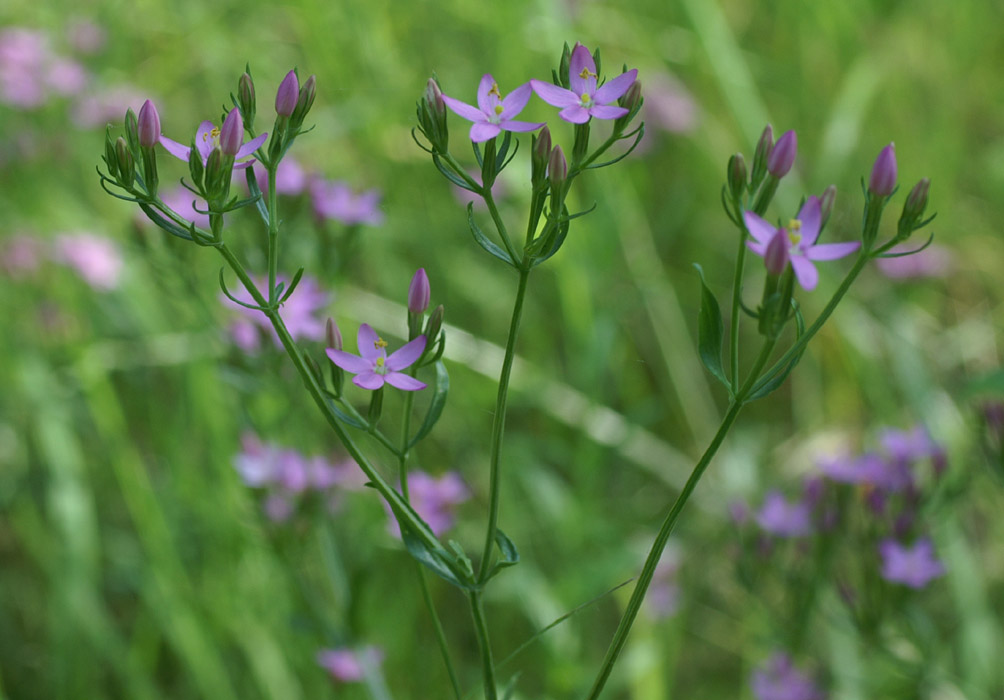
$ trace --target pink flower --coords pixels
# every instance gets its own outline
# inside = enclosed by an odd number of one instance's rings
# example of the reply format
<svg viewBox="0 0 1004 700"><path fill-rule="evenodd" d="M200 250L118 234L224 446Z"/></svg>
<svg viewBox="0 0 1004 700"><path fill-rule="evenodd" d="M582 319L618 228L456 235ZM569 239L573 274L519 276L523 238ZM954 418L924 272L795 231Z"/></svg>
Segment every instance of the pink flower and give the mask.
<svg viewBox="0 0 1004 700"><path fill-rule="evenodd" d="M385 349L387 345L368 324L362 324L359 329L357 339L360 356L330 348L326 349L327 356L339 367L356 375L352 382L363 389L374 390L382 388L385 382L401 390L412 391L424 389L426 384L402 372L420 358L426 346L426 337L421 335L405 345L388 357Z"/></svg>
<svg viewBox="0 0 1004 700"><path fill-rule="evenodd" d="M670 75L657 73L650 76L646 74L644 111L646 123L650 123L668 132L681 133L692 131L696 126L698 109L693 97L679 80Z"/></svg>
<svg viewBox="0 0 1004 700"><path fill-rule="evenodd" d="M775 652L767 661L756 669L751 678L751 686L755 700L822 700L825 696L808 674L795 667L787 653Z"/></svg>
<svg viewBox="0 0 1004 700"><path fill-rule="evenodd" d="M933 579L942 576L945 572L945 566L935 557L932 541L928 538L921 538L911 547L900 544L892 539L884 539L879 546L879 551L882 558L882 577L891 582L902 584L915 589L923 588Z"/></svg>
<svg viewBox="0 0 1004 700"><path fill-rule="evenodd" d="M211 152L215 147L220 146L221 128L216 127L213 123L207 120L202 122L197 129L195 139L196 147L205 165ZM262 133L250 142L244 143L235 149L235 169L241 169L249 167L254 163L255 159L246 160L263 144L267 137L268 133ZM192 149L161 135L159 140L162 146L172 155L187 163ZM239 139L243 140L243 132L237 135Z"/></svg>
<svg viewBox="0 0 1004 700"><path fill-rule="evenodd" d="M96 289L103 291L111 290L118 286L124 261L118 247L112 240L89 233L64 234L56 238L54 259L72 268L80 275L82 279Z"/></svg>
<svg viewBox="0 0 1004 700"><path fill-rule="evenodd" d="M812 261L839 259L852 253L860 247L860 242L815 244L820 232L821 218L820 200L812 195L801 208L796 219L792 219L786 228L776 228L751 211L744 212L744 220L752 238L747 244L751 251L762 257L766 256L768 246L773 238L780 233L786 235L790 242L788 252L795 275L802 287L809 292L818 284L818 273Z"/></svg>
<svg viewBox="0 0 1004 700"><path fill-rule="evenodd" d="M414 509L438 536L449 530L454 524L454 508L470 498L470 492L460 475L452 471L436 478L422 471L414 471L409 474L408 480L409 500ZM386 502L384 506L389 516L388 529L393 536L400 538L399 526Z"/></svg>
<svg viewBox="0 0 1004 700"><path fill-rule="evenodd" d="M523 132L533 131L542 127L544 123L533 123L513 120L525 107L531 95L531 88L529 83L521 85L503 98L499 91L498 85L490 74L485 74L480 81L477 93L478 107L472 106L454 98L443 95L442 99L447 106L458 115L473 122L470 132L470 138L473 142L480 143L495 137L502 131Z"/></svg>
<svg viewBox="0 0 1004 700"><path fill-rule="evenodd" d="M134 112L139 110L145 99L144 95L134 87L126 85L117 85L81 95L72 110L72 120L78 127L87 128L104 125L109 122L120 122L127 108L132 108Z"/></svg>
<svg viewBox="0 0 1004 700"><path fill-rule="evenodd" d="M367 668L374 668L382 663L384 655L382 650L374 646L369 646L356 650L346 647L320 650L317 654L317 663L331 674L334 679L343 682L357 682L363 680Z"/></svg>
<svg viewBox="0 0 1004 700"><path fill-rule="evenodd" d="M280 314L287 329L294 339L321 340L324 336L324 322L318 314L330 302L330 295L311 278L303 275L295 291L283 304L280 310ZM277 347L281 347L281 343L270 322L262 312L235 304L232 300L221 294L220 298L221 302L241 313L243 323L239 322L231 329L235 342L245 350L254 350L257 346L256 341L252 344L250 331L245 322L252 323L271 335ZM244 303L253 304L253 298L247 290L241 288L231 293L235 298ZM253 279L260 290L267 286L264 279ZM281 276L276 280L288 284L289 280Z"/></svg>
<svg viewBox="0 0 1004 700"><path fill-rule="evenodd" d="M880 257L875 260L876 265L881 273L890 278L896 279L934 277L943 277L948 274L953 266L953 257L950 251L943 246L931 245L918 252L907 256L887 258ZM906 252L916 247L909 244L901 244L889 250L890 253L901 253Z"/></svg>
<svg viewBox="0 0 1004 700"><path fill-rule="evenodd" d="M347 183L339 181L328 181L321 178L317 178L311 181L309 188L313 209L320 219L333 219L347 226L359 224L379 225L383 220L383 215L379 208L380 192L374 189L356 195Z"/></svg>
<svg viewBox="0 0 1004 700"><path fill-rule="evenodd" d="M589 51L582 45L577 43L571 54L569 68L570 90L538 80L530 80L531 87L541 99L554 106L563 108L559 115L563 120L577 124L586 123L592 116L601 119L614 119L627 115L629 110L612 104L627 92L636 79L637 69L626 72L598 87L595 61Z"/></svg>
<svg viewBox="0 0 1004 700"><path fill-rule="evenodd" d="M800 501L789 503L779 491L772 491L767 494L763 505L756 517L757 524L766 532L781 537L798 537L805 536L811 533L810 507L807 503Z"/></svg>
<svg viewBox="0 0 1004 700"><path fill-rule="evenodd" d="M9 27L0 32L0 100L17 108L28 109L40 106L45 102L48 96L45 84L45 72L52 57L47 37L44 33L19 27Z"/></svg>
<svg viewBox="0 0 1004 700"><path fill-rule="evenodd" d="M209 215L201 212L207 211L208 207L205 201L180 184L173 188L161 193L161 199L167 206L184 219L193 223L200 228L209 229L210 225ZM150 223L148 218L143 216L142 221ZM202 211L196 211L196 207Z"/></svg>
<svg viewBox="0 0 1004 700"><path fill-rule="evenodd" d="M293 196L303 193L307 186L307 175L302 166L291 156L287 154L278 165L276 175L276 193ZM268 186L268 172L259 164L255 164L254 169L255 175L259 188L267 198Z"/></svg>

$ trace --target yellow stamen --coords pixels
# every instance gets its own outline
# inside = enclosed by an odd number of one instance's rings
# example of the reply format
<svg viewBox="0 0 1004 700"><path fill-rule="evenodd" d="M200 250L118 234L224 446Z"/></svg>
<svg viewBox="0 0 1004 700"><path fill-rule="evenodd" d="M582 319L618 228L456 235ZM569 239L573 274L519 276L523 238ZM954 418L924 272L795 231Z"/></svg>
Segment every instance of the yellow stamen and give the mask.
<svg viewBox="0 0 1004 700"><path fill-rule="evenodd" d="M497 83L493 82L492 86L488 93L490 95L494 95L500 99L501 97Z"/></svg>
<svg viewBox="0 0 1004 700"><path fill-rule="evenodd" d="M800 232L802 222L797 219L790 219L788 226L788 235L792 244L797 245L802 239Z"/></svg>
<svg viewBox="0 0 1004 700"><path fill-rule="evenodd" d="M221 132L220 128L214 127L208 134L204 134L204 140L207 136L215 140L219 138Z"/></svg>
<svg viewBox="0 0 1004 700"><path fill-rule="evenodd" d="M380 368L384 367L385 361L386 360L382 357L378 357L376 361L376 365L379 369Z"/></svg>
<svg viewBox="0 0 1004 700"><path fill-rule="evenodd" d="M379 338L374 342L374 347L377 349L384 348L388 346L388 343L381 338L377 337Z"/></svg>
<svg viewBox="0 0 1004 700"><path fill-rule="evenodd" d="M597 77L597 75L589 70L588 67L584 67L582 71L580 72L579 77L583 79L587 79L590 77Z"/></svg>

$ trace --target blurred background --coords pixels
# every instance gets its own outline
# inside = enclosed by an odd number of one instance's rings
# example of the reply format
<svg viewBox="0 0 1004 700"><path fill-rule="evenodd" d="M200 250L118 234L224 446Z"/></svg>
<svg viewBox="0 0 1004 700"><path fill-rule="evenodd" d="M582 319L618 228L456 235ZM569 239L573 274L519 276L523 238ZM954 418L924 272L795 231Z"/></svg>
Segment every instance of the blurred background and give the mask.
<svg viewBox="0 0 1004 700"><path fill-rule="evenodd" d="M88 2L6 0L0 8L0 382L0 698L445 698L450 689L412 568L375 494L341 469L344 456L289 365L255 323L220 301L218 257L143 223L135 206L104 195L95 173L108 123L117 137L125 110L155 100L166 136L187 143L200 120L217 120L248 61L256 82L260 131L269 129L276 86L290 67L317 76L317 98L280 198L284 219L282 273L302 266L317 285L303 314L337 319L351 351L359 323L369 322L400 345L410 276L422 266L446 315L450 399L440 423L414 456L450 537L477 552L484 534L490 413L517 277L471 242L462 200L410 138L416 101L433 73L447 95L472 103L480 75L491 71L505 93L532 78L548 79L565 42L601 48L606 75L636 66L644 90L646 137L628 160L577 180L572 209L597 208L576 222L561 253L534 274L520 340L505 444L501 526L520 548L523 562L494 581L486 599L497 659L504 659L541 627L599 597L502 666L500 680L517 677L515 698L576 698L588 686L631 590L602 594L636 574L661 518L718 424L726 397L701 369L695 352L699 264L725 308L737 235L718 202L729 154L751 153L765 123L798 132L799 154L767 217L790 219L801 197L835 184L840 192L826 236L849 241L859 233L862 179L882 146L895 141L901 187L882 230L891 235L907 189L930 176L935 245L907 263L867 269L784 388L746 411L696 492L605 698L816 698L770 694L770 682L813 685L832 698L1000 698L1004 585L1000 350L1004 154L1003 7L997 3L874 0L750 3L731 0L439 2ZM918 586L896 584L877 548L890 514L867 499L874 490L826 482L840 518L787 533L772 520L769 494L777 489L798 505L827 456L895 451L888 430L913 431L929 440L911 459L926 475L908 495L907 542L930 538L942 571ZM477 649L464 596L429 577L467 697L480 697ZM527 140L496 189L505 219L518 231L529 199ZM227 241L262 274L265 234L252 211L229 215ZM850 262L821 264L821 285L800 298L808 318L823 306ZM572 130L536 97L520 118L549 122L556 143L570 149ZM181 211L192 199L173 187L185 166L160 151L161 189ZM465 122L451 114L451 150L474 168ZM303 345L321 362L324 340L307 321ZM396 465L378 445L366 449L391 479ZM757 303L761 272L753 260L745 302ZM254 470L289 468L274 479Z"/></svg>

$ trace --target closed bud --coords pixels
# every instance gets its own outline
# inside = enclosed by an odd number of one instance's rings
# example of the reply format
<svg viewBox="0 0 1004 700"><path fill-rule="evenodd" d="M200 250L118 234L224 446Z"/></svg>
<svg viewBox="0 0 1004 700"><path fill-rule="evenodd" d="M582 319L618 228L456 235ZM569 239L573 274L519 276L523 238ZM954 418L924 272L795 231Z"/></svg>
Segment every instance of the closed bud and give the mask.
<svg viewBox="0 0 1004 700"><path fill-rule="evenodd" d="M426 325L425 333L429 346L436 342L442 327L445 311L443 305L438 305L432 312Z"/></svg>
<svg viewBox="0 0 1004 700"><path fill-rule="evenodd" d="M302 123L313 104L316 96L316 77L312 74L299 90L298 99L291 118L292 123L297 127Z"/></svg>
<svg viewBox="0 0 1004 700"><path fill-rule="evenodd" d="M281 82L276 93L275 104L275 110L277 115L287 117L291 116L296 108L299 97L299 93L300 89L298 79L294 70L290 70Z"/></svg>
<svg viewBox="0 0 1004 700"><path fill-rule="evenodd" d="M629 116L634 113L641 106L642 100L641 83L639 80L635 80L628 89L626 93L618 100L620 106L629 109Z"/></svg>
<svg viewBox="0 0 1004 700"><path fill-rule="evenodd" d="M189 169L195 188L203 188L203 178L205 171L205 165L202 160L201 155L194 140L192 140L189 156Z"/></svg>
<svg viewBox="0 0 1004 700"><path fill-rule="evenodd" d="M221 129L219 139L219 146L224 155L235 157L237 154L243 142L243 123L239 110L235 108L230 111L225 120Z"/></svg>
<svg viewBox="0 0 1004 700"><path fill-rule="evenodd" d="M115 156L117 164L118 176L119 183L128 189L132 189L134 181L135 165L135 161L132 152L124 138L120 137L116 140L115 149Z"/></svg>
<svg viewBox="0 0 1004 700"><path fill-rule="evenodd" d="M566 42L563 47L562 55L559 62L558 77L561 85L567 89L570 85L570 62L571 50ZM576 46L580 45L577 41Z"/></svg>
<svg viewBox="0 0 1004 700"><path fill-rule="evenodd" d="M564 185L567 179L568 171L567 162L560 146L555 146L551 152L548 167L548 174L552 191L552 194L561 192Z"/></svg>
<svg viewBox="0 0 1004 700"><path fill-rule="evenodd" d="M442 120L446 118L446 107L441 90L435 79L430 77L428 80L424 96L433 117L438 120Z"/></svg>
<svg viewBox="0 0 1004 700"><path fill-rule="evenodd" d="M136 115L131 108L127 110L124 122L124 128L126 141L128 146L134 153L138 152L139 147L138 126L138 121Z"/></svg>
<svg viewBox="0 0 1004 700"><path fill-rule="evenodd" d="M253 123L256 112L256 95L253 80L249 72L244 72L239 79L238 88L238 103L246 122L250 125Z"/></svg>
<svg viewBox="0 0 1004 700"><path fill-rule="evenodd" d="M764 261L768 274L776 276L783 273L789 261L789 250L790 244L787 233L784 229L779 229L768 243L764 255Z"/></svg>
<svg viewBox="0 0 1004 700"><path fill-rule="evenodd" d="M880 152L875 161L869 179L868 189L872 194L884 197L891 195L896 186L897 176L897 164L895 155L894 144L890 143Z"/></svg>
<svg viewBox="0 0 1004 700"><path fill-rule="evenodd" d="M214 198L218 192L222 183L224 177L223 154L221 147L217 146L211 152L207 159L205 170L205 177L204 184L209 199Z"/></svg>
<svg viewBox="0 0 1004 700"><path fill-rule="evenodd" d="M923 178L913 187L908 196L904 206L903 217L916 220L922 216L927 206L930 181L928 178Z"/></svg>
<svg viewBox="0 0 1004 700"><path fill-rule="evenodd" d="M115 142L112 140L110 127L106 127L106 137L104 158L109 175L113 178L117 178L118 168L117 158L115 148Z"/></svg>
<svg viewBox="0 0 1004 700"><path fill-rule="evenodd" d="M796 134L793 130L789 130L782 135L778 140L767 159L767 171L776 178L781 178L789 172L794 162L797 152L797 138Z"/></svg>
<svg viewBox="0 0 1004 700"><path fill-rule="evenodd" d="M774 147L774 140L772 126L767 124L759 139L755 150L753 164L753 187L759 184L758 178L762 177L766 170L767 161Z"/></svg>
<svg viewBox="0 0 1004 700"><path fill-rule="evenodd" d="M430 302L431 292L429 280L424 268L419 268L414 275L409 286L408 297L408 310L413 314L422 314L427 310Z"/></svg>
<svg viewBox="0 0 1004 700"><path fill-rule="evenodd" d="M541 180L546 174L552 148L552 140L549 128L545 125L537 134L532 137L532 152L531 157L532 175L532 179L535 184Z"/></svg>
<svg viewBox="0 0 1004 700"><path fill-rule="evenodd" d="M737 153L729 158L727 178L729 190L734 199L738 199L742 197L745 191L747 182L747 170L745 160L742 153Z"/></svg>
<svg viewBox="0 0 1004 700"><path fill-rule="evenodd" d="M836 186L832 184L825 189L820 198L820 203L821 221L820 228L824 228L832 212L837 192Z"/></svg>
<svg viewBox="0 0 1004 700"><path fill-rule="evenodd" d="M155 106L151 100L147 99L141 108L138 117L137 129L139 146L147 148L152 148L159 140L161 132L161 125L159 115Z"/></svg>
<svg viewBox="0 0 1004 700"><path fill-rule="evenodd" d="M325 336L328 348L336 350L341 350L343 347L343 341L341 333L337 324L333 319L329 317L326 322L325 331Z"/></svg>

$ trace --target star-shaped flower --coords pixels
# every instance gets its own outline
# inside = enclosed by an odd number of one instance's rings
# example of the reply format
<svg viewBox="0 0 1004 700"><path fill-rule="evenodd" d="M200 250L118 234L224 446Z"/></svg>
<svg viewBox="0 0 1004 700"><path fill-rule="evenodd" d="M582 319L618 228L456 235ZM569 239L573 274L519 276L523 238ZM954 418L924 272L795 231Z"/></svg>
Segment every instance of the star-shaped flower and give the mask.
<svg viewBox="0 0 1004 700"><path fill-rule="evenodd" d="M197 129L195 140L196 147L205 165L212 150L220 144L220 137L221 129L217 127L211 122L207 120L202 122ZM263 144L267 137L268 133L262 133L251 141L241 145L235 156L235 169L243 169L251 166L256 161L252 159L239 162L250 156ZM172 155L187 163L192 149L161 135L159 139L162 146Z"/></svg>
<svg viewBox="0 0 1004 700"><path fill-rule="evenodd" d="M470 137L473 142L480 143L495 137L503 130L515 132L530 132L542 127L544 123L533 123L513 120L525 107L531 95L530 83L521 85L503 98L500 93L498 84L490 74L485 74L480 81L477 93L478 108L443 94L442 99L447 106L458 115L473 122L470 132Z"/></svg>
<svg viewBox="0 0 1004 700"><path fill-rule="evenodd" d="M569 74L570 90L538 80L531 80L530 84L538 96L550 105L563 108L559 115L565 121L578 124L586 123L592 116L601 119L614 119L627 115L630 110L612 104L627 92L637 78L637 68L620 75L598 87L595 61L589 51L582 45L577 43L571 54L569 62Z"/></svg>
<svg viewBox="0 0 1004 700"><path fill-rule="evenodd" d="M406 391L413 391L425 388L426 384L402 372L420 358L426 346L426 335L421 335L405 345L388 357L385 349L387 345L368 324L362 324L359 329L357 339L360 356L330 348L326 350L328 357L339 367L356 375L353 379L353 383L362 388L372 390L380 389L385 383Z"/></svg>
<svg viewBox="0 0 1004 700"><path fill-rule="evenodd" d="M860 242L851 242L824 244L815 244L820 232L821 220L820 200L812 195L802 207L796 219L792 219L786 228L776 228L756 214L748 211L744 212L744 221L753 240L746 241L748 246L755 254L765 257L770 240L779 234L786 235L790 242L788 253L796 277L803 288L809 292L818 284L818 273L812 261L839 259L850 254L860 248Z"/></svg>
<svg viewBox="0 0 1004 700"><path fill-rule="evenodd" d="M892 539L883 540L878 547L883 561L881 576L889 581L902 584L915 589L923 588L933 579L945 574L945 566L935 557L932 541L928 538L921 538L910 547L901 544Z"/></svg>

